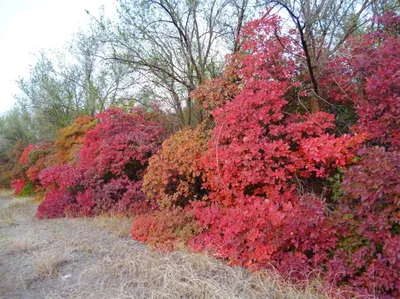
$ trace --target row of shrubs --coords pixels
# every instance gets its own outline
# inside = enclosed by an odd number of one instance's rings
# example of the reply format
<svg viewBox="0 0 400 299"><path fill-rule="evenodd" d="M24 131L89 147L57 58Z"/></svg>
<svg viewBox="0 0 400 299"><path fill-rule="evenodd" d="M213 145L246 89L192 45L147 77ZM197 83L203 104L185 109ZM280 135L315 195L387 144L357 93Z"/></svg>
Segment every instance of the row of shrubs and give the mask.
<svg viewBox="0 0 400 299"><path fill-rule="evenodd" d="M208 114L207 119L195 128L188 128L172 133L165 120L171 116L157 109L149 111L136 107L128 111L112 107L94 118L86 116L76 119L73 124L59 131L59 138L53 143L39 143L25 148L13 170L13 187L17 195L32 190L44 196L35 216L42 218L93 216L103 213L135 214L132 230L133 238L165 250L188 247L195 251L206 251L231 263L256 270L272 267L295 280L302 280L317 275L338 286L352 286L359 292L387 298L400 298L400 132L399 17L389 13L379 19L378 30L353 38L344 46L343 54L332 57L321 70L320 77L320 109L311 110L309 104L316 95L311 91L302 89L302 82L307 79L296 60L302 53L290 35L281 32L280 20L274 16L266 16L248 24L243 32L242 52L232 55L227 62L226 70L219 78L208 81L190 96L201 103ZM353 126L343 127L341 120L350 118L342 111L353 111L356 120ZM332 106L346 108L329 112Z"/></svg>

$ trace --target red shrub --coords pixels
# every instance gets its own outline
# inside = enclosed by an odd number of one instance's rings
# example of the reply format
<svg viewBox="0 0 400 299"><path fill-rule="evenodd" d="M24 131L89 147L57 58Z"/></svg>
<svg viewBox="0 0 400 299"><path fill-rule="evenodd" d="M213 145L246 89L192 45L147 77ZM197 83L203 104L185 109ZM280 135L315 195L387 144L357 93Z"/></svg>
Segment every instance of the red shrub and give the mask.
<svg viewBox="0 0 400 299"><path fill-rule="evenodd" d="M92 189L89 188L82 192L78 192L76 195L76 200L77 204L79 207L80 214L84 216L92 216L94 213L93 208L94 206L93 193Z"/></svg>
<svg viewBox="0 0 400 299"><path fill-rule="evenodd" d="M344 167L351 164L355 155L356 150L365 139L366 138L362 135L353 136L345 135L338 137L329 134L325 134L318 137L304 139L300 141L300 145L297 153L298 159L295 164L300 171L302 177L306 178L313 174L317 177L326 177L338 168L340 167Z"/></svg>
<svg viewBox="0 0 400 299"><path fill-rule="evenodd" d="M77 167L66 164L62 165L47 168L40 173L40 180L42 185L48 190L55 189L66 190L74 187L80 185L78 184L83 184L83 171Z"/></svg>
<svg viewBox="0 0 400 299"><path fill-rule="evenodd" d="M92 171L100 175L104 175L108 172L115 176L124 175L135 177L141 177L143 169L146 164L149 157L157 151L164 138L164 130L161 126L154 122L146 120L146 112L141 109L136 109L131 113L126 113L119 109L110 109L96 116L100 122L95 128L87 132L84 141L84 146L81 153L81 165L83 169Z"/></svg>
<svg viewBox="0 0 400 299"><path fill-rule="evenodd" d="M291 39L283 36L278 42L275 36L279 27L277 19L273 17L251 23L246 32L246 40L243 45L248 54L244 57L239 72L243 85L239 94L213 113L217 122L212 130L208 149L202 158L205 182L204 187L209 190L208 202L195 204L195 215L202 231L191 243L195 250L209 250L233 263L260 268L273 264L281 273L289 273L298 278L306 278L312 269L322 269L338 239L327 216L327 203L313 193L322 194L328 176L336 173L338 167L346 166L353 162L355 151L364 140L362 135L337 137L330 132L335 128L333 115L323 112L302 114L285 112L292 91L299 85L294 76L298 72L294 58L285 54L282 43L288 48L294 47L291 43Z"/></svg>
<svg viewBox="0 0 400 299"><path fill-rule="evenodd" d="M118 109L111 109L98 115L99 124L87 132L84 139L81 153L81 157L76 166L64 165L46 169L40 174L41 182L46 188L55 190L48 194L37 214L39 218L59 215L64 216L66 212L72 216L82 215L87 216L104 212L141 213L152 208L151 204L147 202L141 189L143 173L147 165L149 157L157 151L164 138L164 130L160 125L152 121L147 120L148 114L140 108L128 113ZM57 195L62 202L57 206ZM47 210L56 208L55 212ZM58 211L65 209L64 214Z"/></svg>
<svg viewBox="0 0 400 299"><path fill-rule="evenodd" d="M29 145L25 147L24 151L23 151L19 160L19 163L22 164L28 164L30 161L30 153L37 147L33 144L29 144Z"/></svg>
<svg viewBox="0 0 400 299"><path fill-rule="evenodd" d="M398 33L398 29L400 24L400 16L390 13L388 13L378 19L379 29L374 32L362 35L359 39L354 39L351 45L352 49L352 55L350 59L350 64L355 75L350 80L356 79L359 84L358 88L360 91L356 104L356 108L359 119L355 130L368 132L373 141L396 150L400 149L400 97L399 93L400 85L400 76L399 72L400 64L400 37Z"/></svg>
<svg viewBox="0 0 400 299"><path fill-rule="evenodd" d="M142 190L142 181L133 181L125 177L123 178L114 178L107 182L102 181L92 182L89 185L91 189L90 193L93 204L93 210L95 214L99 214L103 212L123 213L132 214L142 213L152 209L152 204L148 202Z"/></svg>
<svg viewBox="0 0 400 299"><path fill-rule="evenodd" d="M29 186L33 189L32 191L42 191L42 186L40 182L39 175L40 171L46 168L55 164L54 151L53 144L46 142L42 142L35 145L31 144L26 147L23 151L19 159L19 162L14 165L13 176L14 178L19 180L24 179Z"/></svg>
<svg viewBox="0 0 400 299"><path fill-rule="evenodd" d="M43 219L52 218L58 218L65 217L70 210L75 216L77 211L75 196L69 192L62 190L53 189L47 192L45 200L41 202L36 213L36 217Z"/></svg>
<svg viewBox="0 0 400 299"><path fill-rule="evenodd" d="M11 186L14 191L14 194L17 195L20 193L26 183L26 180L24 179L15 179L11 181Z"/></svg>
<svg viewBox="0 0 400 299"><path fill-rule="evenodd" d="M286 94L298 85L294 80L295 64L285 53L281 43L286 42L290 48L289 38L283 38L278 42L274 36L278 26L276 18L265 18L251 24L257 28L249 31L258 33L256 37L250 38L248 35L243 47L249 53L244 59L243 67L239 70L244 85L241 91L231 102L227 102L222 108L215 110L216 124L212 132L208 150L202 159L205 172L206 188L211 190L210 198L226 205L234 204L236 198L245 195L267 196L271 192L285 190L291 186L299 175L304 178L315 177L326 177L339 167L348 164L354 156L353 151L363 140L362 136L343 136L338 138L328 132L334 128L334 116L323 112L303 115L295 114L287 116L284 110L287 104Z"/></svg>
<svg viewBox="0 0 400 299"><path fill-rule="evenodd" d="M91 216L92 214L93 204L82 199L85 195L80 194L84 188L83 183L83 172L79 168L65 164L45 169L40 174L40 179L41 183L47 191L44 199L39 206L36 215L39 218L56 218L68 216Z"/></svg>
<svg viewBox="0 0 400 299"><path fill-rule="evenodd" d="M92 189L93 199L96 212L112 210L130 213L137 209L141 209L145 204L145 196L141 190L142 178L150 157L157 152L162 142L166 138L164 128L155 122L147 120L148 115L141 109L134 109L130 114L117 109L111 109L97 116L100 122L97 126L86 134L82 151L80 165L85 173L85 184Z"/></svg>
<svg viewBox="0 0 400 299"><path fill-rule="evenodd" d="M339 240L337 249L333 253L334 258L329 261L329 275L332 280L348 282L359 288L365 288L367 292L382 295L386 294L398 299L400 295L400 287L398 276L400 268L400 152L387 152L382 148L372 148L361 151L361 161L346 172L343 184L344 197L333 219L334 226Z"/></svg>
<svg viewBox="0 0 400 299"><path fill-rule="evenodd" d="M11 150L3 154L0 158L0 189L8 189L12 188L12 180L18 180L23 178L23 177L17 166L18 162L25 147L22 140L18 140L14 145Z"/></svg>
<svg viewBox="0 0 400 299"><path fill-rule="evenodd" d="M205 231L191 241L191 246L196 250L209 250L218 256L229 259L231 263L243 265L254 268L260 268L274 266L282 273L291 275L295 278L305 279L311 270L322 266L321 262L325 261L330 250L335 244L336 239L330 226L325 224L326 214L325 216L326 203L310 195L299 197L288 192L284 194L278 194L267 199L256 196L248 196L236 199L234 206L226 207L216 204L208 206L203 203L196 204L195 215L200 225Z"/></svg>

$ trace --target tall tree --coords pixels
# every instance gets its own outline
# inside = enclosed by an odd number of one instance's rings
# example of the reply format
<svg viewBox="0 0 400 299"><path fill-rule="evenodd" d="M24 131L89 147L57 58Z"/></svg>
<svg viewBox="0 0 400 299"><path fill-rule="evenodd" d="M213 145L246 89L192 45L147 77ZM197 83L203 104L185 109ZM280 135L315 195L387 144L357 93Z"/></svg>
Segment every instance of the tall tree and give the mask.
<svg viewBox="0 0 400 299"><path fill-rule="evenodd" d="M118 62L102 60L99 56L104 49L99 37L95 31L87 33L79 32L67 46L65 51L52 54L42 52L36 64L32 67L28 78L22 78L16 81L21 92L17 97L20 104L30 111L32 115L40 125L40 130L47 136L54 135L57 129L67 126L77 117L83 115L89 115L93 116L111 106L125 101L131 91L134 80L132 72L132 68Z"/></svg>
<svg viewBox="0 0 400 299"><path fill-rule="evenodd" d="M39 136L36 132L36 127L34 121L28 111L17 105L7 112L0 117L0 128L1 148L7 151L11 149L16 142L21 141L25 144L32 142L36 142Z"/></svg>

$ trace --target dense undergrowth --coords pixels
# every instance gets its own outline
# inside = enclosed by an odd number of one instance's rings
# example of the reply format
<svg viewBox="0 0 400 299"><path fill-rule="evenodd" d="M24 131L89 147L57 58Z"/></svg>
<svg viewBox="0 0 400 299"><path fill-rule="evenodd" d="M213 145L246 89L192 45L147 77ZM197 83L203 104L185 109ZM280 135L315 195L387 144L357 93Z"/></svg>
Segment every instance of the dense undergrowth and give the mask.
<svg viewBox="0 0 400 299"><path fill-rule="evenodd" d="M310 104L316 96L312 91L303 88L302 82L309 80L295 59L303 54L293 41L291 34L282 32L279 18L269 15L248 24L242 35L242 51L229 58L225 72L221 77L207 82L193 93L192 97L203 105L209 117L195 128L187 128L171 134L162 119L169 116L164 112L134 108L128 111L112 107L94 118L82 117L59 132L59 138L53 143L42 143L22 148L18 142L13 152L14 162L3 175L2 182L10 177L16 194L36 193L44 196L36 215L40 218L91 216L106 212L135 215L131 236L165 250L186 246L195 251L205 251L236 264L256 270L272 267L295 280L304 280L315 274L338 286L355 287L359 293L374 294L383 298L398 298L400 294L400 163L400 57L399 16L389 13L379 19L378 29L349 39L338 54L327 61L320 74L320 108L316 110ZM343 126L343 119L351 122Z"/></svg>

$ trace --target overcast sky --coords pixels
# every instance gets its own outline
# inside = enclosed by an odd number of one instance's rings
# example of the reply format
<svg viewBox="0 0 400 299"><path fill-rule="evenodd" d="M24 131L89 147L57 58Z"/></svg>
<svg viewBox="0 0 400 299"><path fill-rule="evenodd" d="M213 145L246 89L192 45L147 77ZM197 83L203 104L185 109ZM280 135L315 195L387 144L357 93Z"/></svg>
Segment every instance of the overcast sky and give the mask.
<svg viewBox="0 0 400 299"><path fill-rule="evenodd" d="M101 5L104 5L107 11L113 10L115 0L0 0L0 115L12 107L14 100L14 96L18 91L15 81L19 77L27 76L29 72L29 66L34 64L36 60L36 56L41 49L60 49L72 36L80 27L85 27L88 23L90 18L84 10L89 10L92 14L96 15Z"/></svg>

